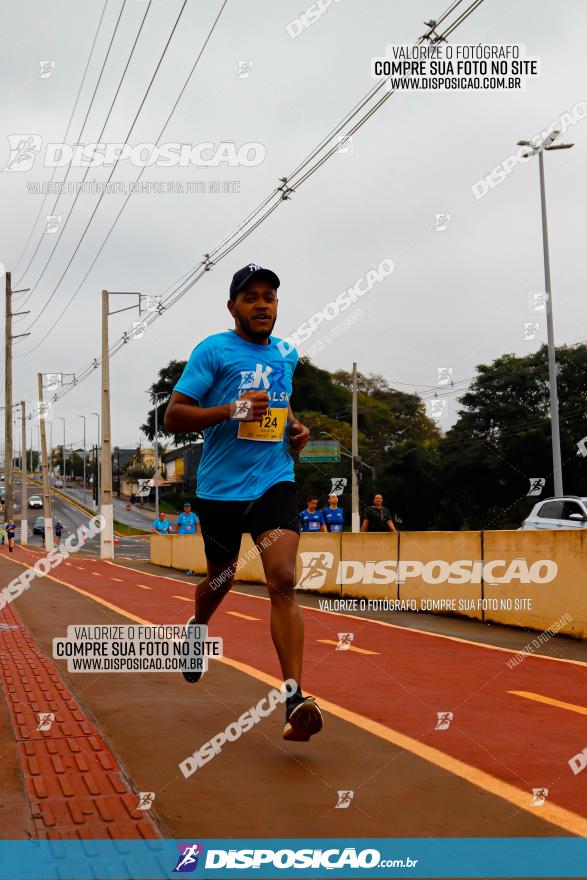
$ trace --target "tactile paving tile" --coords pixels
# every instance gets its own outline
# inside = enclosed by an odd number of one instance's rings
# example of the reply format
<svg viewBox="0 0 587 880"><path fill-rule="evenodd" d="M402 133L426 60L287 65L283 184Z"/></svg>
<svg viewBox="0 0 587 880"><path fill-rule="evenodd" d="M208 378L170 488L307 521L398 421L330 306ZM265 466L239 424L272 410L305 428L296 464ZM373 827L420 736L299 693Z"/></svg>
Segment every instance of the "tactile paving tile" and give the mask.
<svg viewBox="0 0 587 880"><path fill-rule="evenodd" d="M63 840L74 839L152 839L162 836L147 810L137 810L138 797L96 728L62 680L54 663L37 649L30 634L12 607L6 606L0 612L0 681L7 701L35 829L39 839ZM40 713L50 713L55 716L47 730L40 729L39 717Z"/></svg>

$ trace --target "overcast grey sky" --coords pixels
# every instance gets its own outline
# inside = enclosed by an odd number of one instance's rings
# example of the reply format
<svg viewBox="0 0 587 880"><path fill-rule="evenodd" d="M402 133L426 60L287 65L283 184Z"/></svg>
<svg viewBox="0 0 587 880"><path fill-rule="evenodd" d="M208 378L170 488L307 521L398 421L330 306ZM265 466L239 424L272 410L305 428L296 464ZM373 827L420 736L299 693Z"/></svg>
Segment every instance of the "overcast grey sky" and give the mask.
<svg viewBox="0 0 587 880"><path fill-rule="evenodd" d="M225 304L232 272L251 261L273 268L282 280L276 335L285 335L385 258L393 259L396 271L359 301L364 315L313 359L324 369L350 369L354 359L363 373L382 373L397 389L423 391L436 383L438 367L452 367L455 382L473 377L476 365L508 352L529 354L546 339L545 317L528 311L528 294L543 289L538 160L518 165L502 184L477 201L470 187L515 151L516 140L531 137L587 97L585 52L587 5L581 0L559 3L531 0L486 0L451 38L452 43L525 43L527 54L541 58L542 73L521 92L396 93L354 137L351 153L337 154L150 329L111 359L113 444L136 445L147 408L146 390L169 359L186 359L198 340L231 326ZM321 19L292 40L285 26L309 5L302 0L230 0L162 140L187 143L260 142L266 149L266 160L251 168L147 168L142 181L240 181L240 193L134 194L73 304L50 336L30 354L85 275L125 197L107 193L78 252L49 306L26 339L15 344L14 399L35 399L37 371L76 372L100 353L100 290L105 289L160 294L228 234L371 88L370 61L390 43L412 43L424 30L423 23L449 6L441 0L344 0L331 4ZM9 134L39 134L44 143L62 141L96 29L103 2L59 0L41 4L25 1L5 7L0 30L0 67L4 96L0 138L0 168L9 160ZM557 344L587 339L587 311L584 286L587 120L572 126L563 139L577 146L545 156ZM221 5L219 0L189 0L129 142L154 142ZM31 183L50 180L39 154L31 171L4 171L0 177L2 213L0 260L17 280L42 236L40 249L19 286L34 285L56 241L40 220L18 268L13 271L43 198L27 191ZM154 0L103 140L123 141L181 6L179 0ZM128 0L82 140L92 142L98 136L147 4L142 0ZM29 304L31 316L13 327L18 333L39 313L60 278L97 201L97 195L82 195ZM123 0L109 0L68 140L75 144ZM55 404L52 418L66 417L68 443L82 440L82 422L76 415L100 409L98 372ZM134 318L130 312L111 318L111 338L115 340ZM112 179L130 183L141 170L123 161ZM536 320L540 325L534 341L523 341L523 324ZM65 220L75 196L62 196L56 211ZM434 232L435 213L450 213L447 230ZM42 59L56 62L51 77L38 78ZM253 61L250 77L237 78L238 61ZM110 169L95 168L86 179L106 180ZM449 397L446 427L455 419L455 395ZM96 442L95 418L88 419L88 443ZM62 422L55 422L54 443L61 441ZM76 168L68 179L81 180L85 169Z"/></svg>

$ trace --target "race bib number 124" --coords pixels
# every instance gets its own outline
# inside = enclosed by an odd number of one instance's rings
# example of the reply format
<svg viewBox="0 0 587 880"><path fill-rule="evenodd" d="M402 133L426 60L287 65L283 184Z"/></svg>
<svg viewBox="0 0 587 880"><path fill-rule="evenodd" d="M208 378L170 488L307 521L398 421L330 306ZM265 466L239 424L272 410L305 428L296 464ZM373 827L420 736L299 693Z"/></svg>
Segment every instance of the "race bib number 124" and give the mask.
<svg viewBox="0 0 587 880"><path fill-rule="evenodd" d="M258 441L273 442L277 442L282 441L287 421L288 409L283 407L277 408L271 407L260 420L249 422L239 422L238 438Z"/></svg>

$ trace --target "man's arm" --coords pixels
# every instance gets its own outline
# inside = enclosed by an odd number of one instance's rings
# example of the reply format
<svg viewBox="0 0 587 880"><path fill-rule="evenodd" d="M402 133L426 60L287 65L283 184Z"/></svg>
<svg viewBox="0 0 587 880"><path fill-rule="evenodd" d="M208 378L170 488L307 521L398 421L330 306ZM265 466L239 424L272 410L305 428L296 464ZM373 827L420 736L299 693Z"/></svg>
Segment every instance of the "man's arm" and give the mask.
<svg viewBox="0 0 587 880"><path fill-rule="evenodd" d="M389 519L386 524L390 530L391 531L395 532L397 531L393 522L391 519Z"/></svg>
<svg viewBox="0 0 587 880"><path fill-rule="evenodd" d="M174 391L171 397L164 416L164 426L168 431L179 433L197 432L231 418L231 402L213 407L200 407L194 399L179 392ZM243 393L240 398L252 399L252 420L258 420L267 411L268 395L263 390Z"/></svg>
<svg viewBox="0 0 587 880"><path fill-rule="evenodd" d="M362 524L361 528L361 532L367 532L368 530L369 520L365 517Z"/></svg>

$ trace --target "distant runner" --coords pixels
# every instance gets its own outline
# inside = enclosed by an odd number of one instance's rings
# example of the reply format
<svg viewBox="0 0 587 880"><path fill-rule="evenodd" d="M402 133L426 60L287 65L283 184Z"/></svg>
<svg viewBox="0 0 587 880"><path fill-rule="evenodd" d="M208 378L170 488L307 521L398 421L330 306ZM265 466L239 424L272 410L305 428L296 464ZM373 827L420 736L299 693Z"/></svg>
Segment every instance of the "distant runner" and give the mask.
<svg viewBox="0 0 587 880"><path fill-rule="evenodd" d="M9 552L13 553L13 548L14 544L15 536L16 525L13 519L8 520L5 526L6 530L6 534L8 539L8 544Z"/></svg>
<svg viewBox="0 0 587 880"><path fill-rule="evenodd" d="M63 532L64 528L63 524L57 519L55 526L56 545L58 546L60 544L62 532Z"/></svg>
<svg viewBox="0 0 587 880"><path fill-rule="evenodd" d="M307 509L300 512L299 517L301 525L302 532L326 532L327 530L322 512L317 510L318 500L315 496L310 496L307 501Z"/></svg>
<svg viewBox="0 0 587 880"><path fill-rule="evenodd" d="M200 521L196 514L192 512L191 505L190 503L186 502L183 507L183 512L177 517L177 534L192 534L201 533Z"/></svg>
<svg viewBox="0 0 587 880"><path fill-rule="evenodd" d="M342 532L344 520L344 511L338 507L338 503L339 499L337 495L332 494L328 496L328 505L322 509L322 515L328 532Z"/></svg>
<svg viewBox="0 0 587 880"><path fill-rule="evenodd" d="M389 510L383 506L383 496L378 493L373 496L373 505L365 510L365 516L361 528L361 532L385 532L390 531L395 532L397 531L391 517Z"/></svg>
<svg viewBox="0 0 587 880"><path fill-rule="evenodd" d="M155 533L164 534L171 534L172 530L171 523L166 519L166 515L162 510L157 518L152 521L152 526L151 531Z"/></svg>
<svg viewBox="0 0 587 880"><path fill-rule="evenodd" d="M287 428L292 447L301 452L309 437L309 430L296 420L289 403L298 355L293 347L283 355L278 347L279 339L271 335L277 316L277 292L280 282L275 273L252 262L233 276L227 306L235 322L235 329L208 337L195 348L174 391L165 415L165 428L174 433L204 431L204 445L197 476L197 502L207 558L208 576L196 586L196 613L189 623L206 624L232 585L243 532L249 532L260 552L271 603L271 633L284 679L295 679L298 690L286 700L286 721L282 737L289 740L306 741L323 727L321 712L313 698L304 696L301 690L303 647L303 621L294 595L296 555L299 541L298 505L292 459L288 452ZM187 681L198 681L202 674L185 672Z"/></svg>

